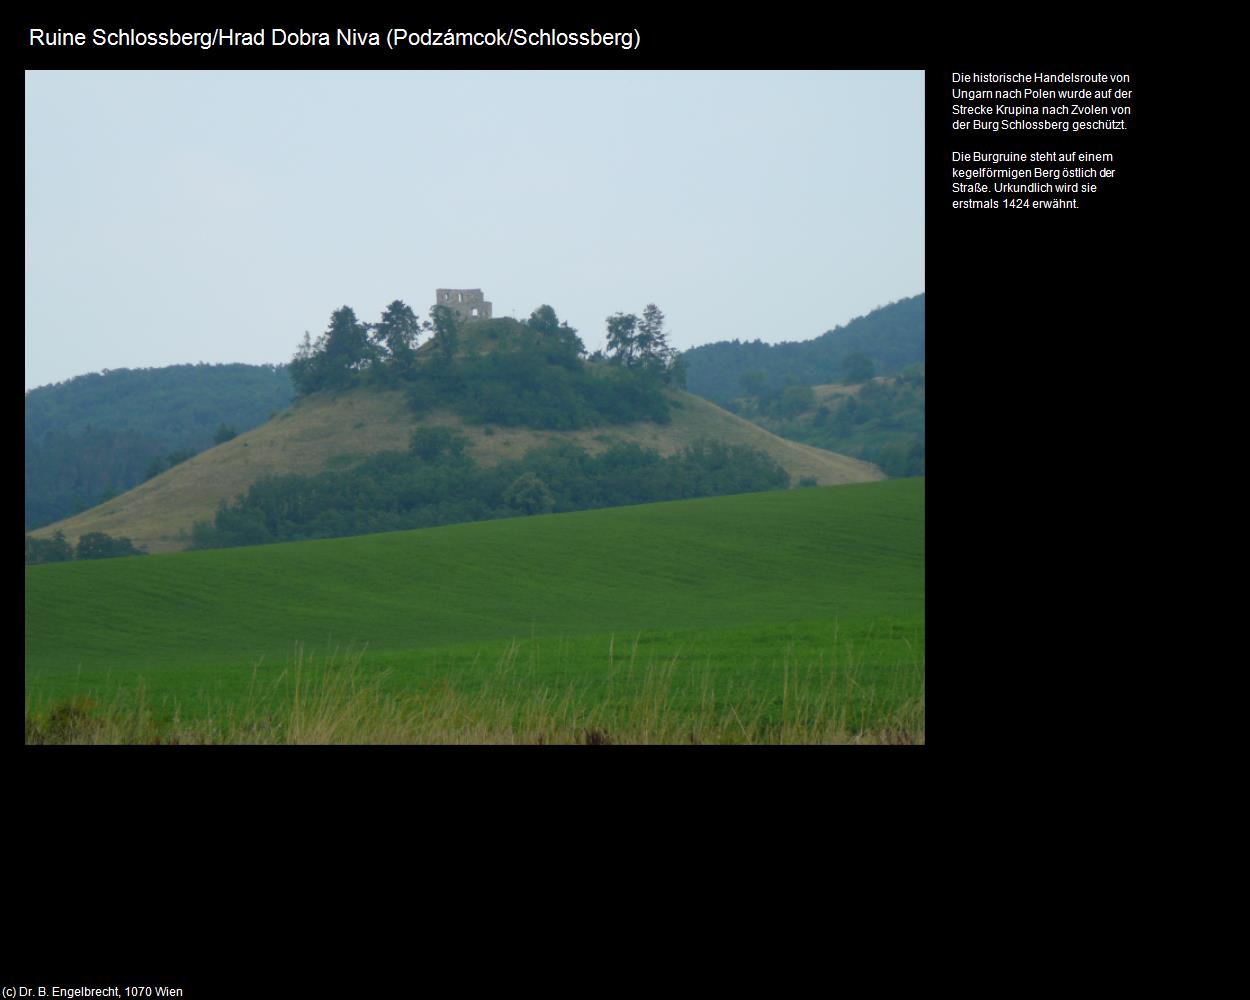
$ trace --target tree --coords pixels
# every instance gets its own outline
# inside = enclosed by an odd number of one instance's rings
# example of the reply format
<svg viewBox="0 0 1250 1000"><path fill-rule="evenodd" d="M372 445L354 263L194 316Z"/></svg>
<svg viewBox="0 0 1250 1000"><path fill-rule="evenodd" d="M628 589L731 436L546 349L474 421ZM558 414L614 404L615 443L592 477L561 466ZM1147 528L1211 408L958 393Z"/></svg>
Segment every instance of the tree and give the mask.
<svg viewBox="0 0 1250 1000"><path fill-rule="evenodd" d="M76 552L76 558L80 560L109 558L122 556L141 555L146 553L135 548L128 537L112 537L102 532L90 532L80 537Z"/></svg>
<svg viewBox="0 0 1250 1000"><path fill-rule="evenodd" d="M684 389L687 383L687 363L685 357L679 354L674 354L666 373L666 380L676 387Z"/></svg>
<svg viewBox="0 0 1250 1000"><path fill-rule="evenodd" d="M356 378L358 373L376 363L381 356L377 346L369 340L367 327L359 322L353 310L346 305L333 312L327 329L314 343L307 332L289 366L292 380L299 395L304 395L324 389L347 387Z"/></svg>
<svg viewBox="0 0 1250 1000"><path fill-rule="evenodd" d="M863 383L875 377L875 367L871 359L861 352L854 352L846 357L842 363L844 377L848 383Z"/></svg>
<svg viewBox="0 0 1250 1000"><path fill-rule="evenodd" d="M744 372L739 379L739 385L747 396L759 397L763 394L767 380L766 375L759 370Z"/></svg>
<svg viewBox="0 0 1250 1000"><path fill-rule="evenodd" d="M415 365L415 351L422 326L413 309L400 300L395 300L387 307L378 323L374 325L372 334L375 347L389 372L399 377L403 377L412 371Z"/></svg>
<svg viewBox="0 0 1250 1000"><path fill-rule="evenodd" d="M50 555L49 561L69 561L72 557L72 548L64 535L63 531L58 529L54 534L49 542L50 548L47 550Z"/></svg>
<svg viewBox="0 0 1250 1000"><path fill-rule="evenodd" d="M570 363L585 354L585 348L575 329L569 326L567 322L559 321L554 308L545 304L534 310L526 324L541 336L551 352L551 359L560 362Z"/></svg>
<svg viewBox="0 0 1250 1000"><path fill-rule="evenodd" d="M553 307L544 303L533 311L527 322L530 328L541 334L551 336L557 333L559 325L557 316Z"/></svg>
<svg viewBox="0 0 1250 1000"><path fill-rule="evenodd" d="M685 365L676 365L677 352L669 346L664 328L665 316L655 304L648 304L640 320L636 315L618 313L608 318L608 348L612 355L612 363L658 376L667 384L675 382L685 385Z"/></svg>
<svg viewBox="0 0 1250 1000"><path fill-rule="evenodd" d="M434 332L433 340L435 355L441 366L450 366L459 347L459 333L456 315L452 309L442 305L436 305L431 308L430 314Z"/></svg>
<svg viewBox="0 0 1250 1000"><path fill-rule="evenodd" d="M773 407L775 414L783 418L792 418L814 406L815 401L814 392L811 386L791 385L784 389L780 397L775 403Z"/></svg>
<svg viewBox="0 0 1250 1000"><path fill-rule="evenodd" d="M235 438L238 435L234 428L228 426L221 422L214 436L215 443L219 445Z"/></svg>
<svg viewBox="0 0 1250 1000"><path fill-rule="evenodd" d="M447 427L420 427L411 435L409 451L424 462L436 462L444 457L459 458L463 453L468 442L465 436Z"/></svg>
<svg viewBox="0 0 1250 1000"><path fill-rule="evenodd" d="M633 314L623 314L618 312L607 319L607 347L611 363L633 368L637 348L636 333L639 318Z"/></svg>
<svg viewBox="0 0 1250 1000"><path fill-rule="evenodd" d="M377 349L369 340L365 326L359 322L353 310L345 304L332 314L330 324L326 332L324 350L326 387L337 388L350 384L354 374L366 368L377 359Z"/></svg>
<svg viewBox="0 0 1250 1000"><path fill-rule="evenodd" d="M555 499L547 485L533 471L522 473L507 489L502 496L505 504L528 515L546 513L550 513L555 508Z"/></svg>
<svg viewBox="0 0 1250 1000"><path fill-rule="evenodd" d="M25 564L29 565L53 562L68 561L73 558L73 551L62 531L58 530L50 539L37 539L30 535L25 535Z"/></svg>
<svg viewBox="0 0 1250 1000"><path fill-rule="evenodd" d="M663 328L665 316L654 303L646 305L642 318L638 322L636 341L638 354L646 362L652 362L657 359L666 364L668 348L666 334Z"/></svg>
<svg viewBox="0 0 1250 1000"><path fill-rule="evenodd" d="M324 346L324 336L314 346L309 334L306 330L302 342L298 345L296 353L287 367L298 395L306 395L321 388L321 360Z"/></svg>

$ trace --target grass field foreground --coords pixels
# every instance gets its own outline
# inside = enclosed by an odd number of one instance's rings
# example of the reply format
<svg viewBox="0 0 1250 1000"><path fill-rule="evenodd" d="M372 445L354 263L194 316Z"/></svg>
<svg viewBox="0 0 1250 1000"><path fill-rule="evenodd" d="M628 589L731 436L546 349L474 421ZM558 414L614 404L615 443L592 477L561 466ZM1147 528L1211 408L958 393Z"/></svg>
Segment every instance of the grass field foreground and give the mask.
<svg viewBox="0 0 1250 1000"><path fill-rule="evenodd" d="M924 681L924 480L897 481L647 505L274 546L30 567L26 574L26 689L28 742L585 742L922 742Z"/></svg>

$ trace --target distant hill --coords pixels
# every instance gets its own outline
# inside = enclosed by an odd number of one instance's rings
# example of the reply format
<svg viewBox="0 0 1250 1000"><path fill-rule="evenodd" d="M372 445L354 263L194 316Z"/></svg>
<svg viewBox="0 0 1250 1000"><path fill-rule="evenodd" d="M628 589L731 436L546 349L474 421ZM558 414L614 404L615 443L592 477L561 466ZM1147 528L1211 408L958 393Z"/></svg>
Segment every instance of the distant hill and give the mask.
<svg viewBox="0 0 1250 1000"><path fill-rule="evenodd" d="M897 376L879 376L860 383L776 388L753 396L743 396L725 405L729 408L781 437L863 459L876 465L892 477L925 476L925 365L913 365Z"/></svg>
<svg viewBox="0 0 1250 1000"><path fill-rule="evenodd" d="M925 297L924 293L881 308L808 341L766 344L758 340L750 342L726 341L696 347L682 354L687 367L687 388L690 392L723 403L743 395L742 375L758 372L766 386L781 387L789 380L800 385L816 385L846 381L845 361L854 354L864 354L873 364L877 375L893 374L925 360Z"/></svg>
<svg viewBox="0 0 1250 1000"><path fill-rule="evenodd" d="M361 388L316 393L301 399L280 416L184 462L112 500L32 534L45 538L60 528L71 542L91 530L130 538L154 552L186 549L194 522L211 520L222 500L230 501L264 476L290 474L314 475L328 469L345 468L377 451L405 451L417 427L448 427L469 438L468 455L483 466L498 464L546 443L571 442L597 455L620 443L633 443L669 456L703 438L762 450L786 470L796 485L802 479L825 485L872 481L884 478L880 470L868 463L781 438L696 396L674 389L664 390L673 411L670 423L645 422L574 430L535 430L523 427L472 425L441 406L418 417L406 402L404 391Z"/></svg>
<svg viewBox="0 0 1250 1000"><path fill-rule="evenodd" d="M210 447L221 424L239 433L253 428L287 407L295 394L285 365L187 364L162 368L109 370L30 390L25 395L25 528L29 530L89 508L142 482L157 464L168 465L169 455L186 456Z"/></svg>

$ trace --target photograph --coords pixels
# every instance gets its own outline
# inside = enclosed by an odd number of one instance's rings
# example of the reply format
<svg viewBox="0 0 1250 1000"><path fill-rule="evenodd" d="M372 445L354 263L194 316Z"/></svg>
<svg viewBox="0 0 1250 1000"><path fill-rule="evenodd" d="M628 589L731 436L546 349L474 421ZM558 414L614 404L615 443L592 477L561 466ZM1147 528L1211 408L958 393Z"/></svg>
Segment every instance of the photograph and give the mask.
<svg viewBox="0 0 1250 1000"><path fill-rule="evenodd" d="M25 745L920 746L925 741L926 69L213 68L99 68L82 68L27 68L24 77L25 427ZM32 52L70 43L46 29Z"/></svg>

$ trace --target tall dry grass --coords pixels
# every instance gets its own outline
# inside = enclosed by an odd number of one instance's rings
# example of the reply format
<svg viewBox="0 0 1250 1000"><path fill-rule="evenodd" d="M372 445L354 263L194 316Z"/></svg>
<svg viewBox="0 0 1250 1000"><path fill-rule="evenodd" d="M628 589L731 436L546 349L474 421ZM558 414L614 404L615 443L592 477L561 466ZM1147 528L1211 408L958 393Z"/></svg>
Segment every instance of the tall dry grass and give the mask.
<svg viewBox="0 0 1250 1000"><path fill-rule="evenodd" d="M787 652L775 685L742 682L710 666L679 671L678 657L639 663L637 639L624 651L609 647L606 687L591 694L573 681L561 687L539 683L519 661L520 646L514 642L480 683L462 687L443 679L413 690L397 691L388 688L389 673L366 670L363 651L331 655L320 661L297 648L290 664L275 677L263 682L256 664L246 700L184 718L179 705L170 712L156 713L142 688L104 707L82 697L37 711L26 705L26 744L370 744L374 745L515 744L716 744L924 744L923 663L907 665L920 696L887 706L847 658L798 662Z"/></svg>

